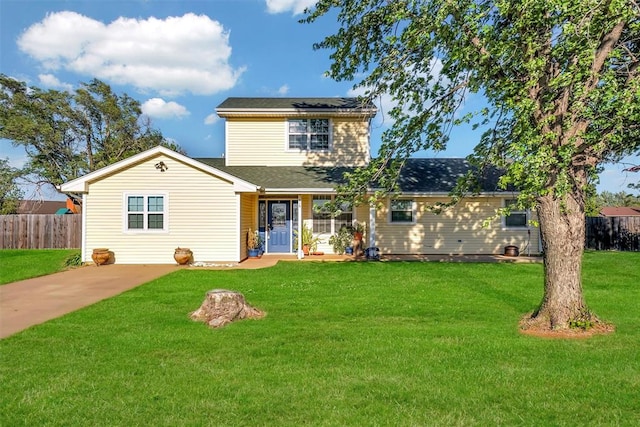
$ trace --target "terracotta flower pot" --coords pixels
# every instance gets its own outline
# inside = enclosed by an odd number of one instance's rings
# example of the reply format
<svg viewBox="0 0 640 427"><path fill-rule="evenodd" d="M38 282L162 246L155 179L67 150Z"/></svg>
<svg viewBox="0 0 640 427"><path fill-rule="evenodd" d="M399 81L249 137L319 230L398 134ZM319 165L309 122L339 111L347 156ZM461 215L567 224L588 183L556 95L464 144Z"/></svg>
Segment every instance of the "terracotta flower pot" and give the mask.
<svg viewBox="0 0 640 427"><path fill-rule="evenodd" d="M97 249L93 249L92 255L92 259L96 265L97 266L99 266L105 264L109 261L110 257L110 253L108 248L95 248Z"/></svg>
<svg viewBox="0 0 640 427"><path fill-rule="evenodd" d="M192 262L193 252L188 248L181 248L179 247L175 249L174 256L175 261L180 265L185 265L191 262Z"/></svg>

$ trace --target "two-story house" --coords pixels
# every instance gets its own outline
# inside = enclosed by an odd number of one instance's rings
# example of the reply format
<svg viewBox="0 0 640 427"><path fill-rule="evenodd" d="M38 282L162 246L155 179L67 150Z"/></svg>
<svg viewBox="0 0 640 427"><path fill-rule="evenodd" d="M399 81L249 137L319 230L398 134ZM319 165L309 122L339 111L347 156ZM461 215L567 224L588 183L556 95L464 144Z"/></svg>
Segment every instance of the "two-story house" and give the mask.
<svg viewBox="0 0 640 427"><path fill-rule="evenodd" d="M487 177L479 194L438 215L423 209L428 204L445 200L456 180L470 168L465 159L411 159L403 170L400 182L401 194L390 198L380 206L347 206L335 217L318 209L335 195L335 187L345 172L367 164L370 159L370 123L376 112L375 106L361 103L356 98L229 98L216 108L218 115L225 119L225 156L221 158L191 158L162 147L151 149L62 185L61 192L83 195L83 261L91 261L91 249L106 247L113 251L116 263L172 263L175 247L188 247L193 251L195 260L210 262L239 262L247 257L247 232L257 230L263 239L265 254L294 254L294 234L305 224L322 240L318 250L331 254L330 236L354 221L366 224L365 246L379 247L381 254L501 254L505 245L517 245L522 251L539 252L538 231L529 227L529 212L515 212L485 228L481 223L514 198L514 193L497 190L497 176Z"/></svg>

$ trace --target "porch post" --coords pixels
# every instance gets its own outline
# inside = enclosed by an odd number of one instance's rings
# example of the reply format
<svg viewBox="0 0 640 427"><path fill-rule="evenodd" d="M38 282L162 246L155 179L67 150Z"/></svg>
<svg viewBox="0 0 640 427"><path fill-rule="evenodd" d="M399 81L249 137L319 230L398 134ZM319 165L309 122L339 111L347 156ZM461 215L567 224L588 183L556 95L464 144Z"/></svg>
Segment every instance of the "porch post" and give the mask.
<svg viewBox="0 0 640 427"><path fill-rule="evenodd" d="M374 247L376 242L375 229L376 208L374 203L370 203L369 210L369 247Z"/></svg>
<svg viewBox="0 0 640 427"><path fill-rule="evenodd" d="M297 219L298 241L297 258L300 259L304 258L304 254L302 248L302 244L301 240L303 223L302 217L302 198L299 194L298 199Z"/></svg>

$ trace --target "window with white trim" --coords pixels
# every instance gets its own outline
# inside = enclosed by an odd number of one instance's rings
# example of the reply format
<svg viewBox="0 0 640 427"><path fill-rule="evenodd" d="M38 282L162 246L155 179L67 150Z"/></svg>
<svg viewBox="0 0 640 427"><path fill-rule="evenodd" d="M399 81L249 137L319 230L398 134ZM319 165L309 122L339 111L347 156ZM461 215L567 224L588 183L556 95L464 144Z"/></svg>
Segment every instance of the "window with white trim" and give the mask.
<svg viewBox="0 0 640 427"><path fill-rule="evenodd" d="M125 230L130 231L164 231L166 227L167 212L166 211L166 197L163 195L143 195L133 194L125 196L126 209Z"/></svg>
<svg viewBox="0 0 640 427"><path fill-rule="evenodd" d="M528 215L526 210L523 210L517 207L517 199L504 199L504 206L511 209L509 215L505 215L503 218L504 228L527 228Z"/></svg>
<svg viewBox="0 0 640 427"><path fill-rule="evenodd" d="M331 212L324 206L331 201L331 196L317 195L313 197L312 213L313 223L313 233L317 234L326 233L331 233Z"/></svg>
<svg viewBox="0 0 640 427"><path fill-rule="evenodd" d="M414 201L411 199L394 199L390 201L390 223L413 223L415 218L414 215Z"/></svg>
<svg viewBox="0 0 640 427"><path fill-rule="evenodd" d="M288 148L293 150L324 151L329 150L330 130L329 119L288 119Z"/></svg>
<svg viewBox="0 0 640 427"><path fill-rule="evenodd" d="M335 232L337 232L343 227L351 227L353 224L353 208L351 204L347 202L343 202L340 206L340 213L335 216Z"/></svg>

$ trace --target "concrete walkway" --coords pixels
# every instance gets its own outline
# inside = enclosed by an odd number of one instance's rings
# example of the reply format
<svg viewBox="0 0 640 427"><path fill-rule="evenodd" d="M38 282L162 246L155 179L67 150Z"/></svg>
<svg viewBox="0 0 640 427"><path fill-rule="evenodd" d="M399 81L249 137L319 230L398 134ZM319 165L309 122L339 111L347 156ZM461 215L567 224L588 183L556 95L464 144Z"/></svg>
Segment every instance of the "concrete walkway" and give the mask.
<svg viewBox="0 0 640 427"><path fill-rule="evenodd" d="M241 263L226 263L197 267L170 265L130 265L114 264L97 267L92 265L0 286L0 339L4 338L35 325L42 323L116 295L182 268L191 269L256 269L274 266L279 261L315 262L357 261L353 256L341 255L311 255L299 261L295 255L265 255L257 259L248 259ZM384 255L380 261L449 262L542 262L540 257L506 257L498 255L461 256L433 255L399 256Z"/></svg>

